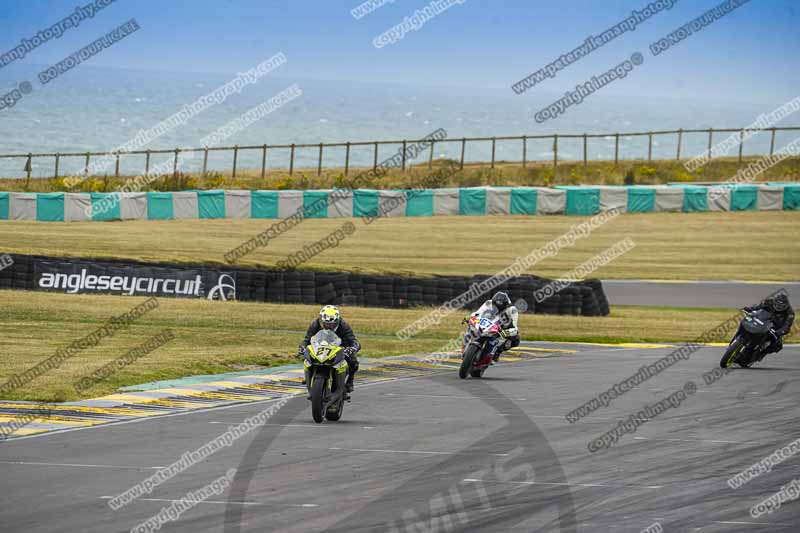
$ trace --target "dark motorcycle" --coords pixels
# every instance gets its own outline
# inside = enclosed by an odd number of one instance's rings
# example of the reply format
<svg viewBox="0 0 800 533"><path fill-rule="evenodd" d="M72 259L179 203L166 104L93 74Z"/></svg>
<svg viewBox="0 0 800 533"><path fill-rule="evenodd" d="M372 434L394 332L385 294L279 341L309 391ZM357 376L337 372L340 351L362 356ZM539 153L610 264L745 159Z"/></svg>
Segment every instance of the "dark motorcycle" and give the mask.
<svg viewBox="0 0 800 533"><path fill-rule="evenodd" d="M733 364L737 364L744 368L748 367L764 358L767 348L774 339L772 315L769 311L761 309L747 313L742 319L738 329L720 362L721 368L728 368Z"/></svg>
<svg viewBox="0 0 800 533"><path fill-rule="evenodd" d="M481 378L492 361L492 350L500 337L501 325L495 317L489 316L477 317L473 316L465 320L467 327L459 372L459 377L464 379L469 375L474 378Z"/></svg>
<svg viewBox="0 0 800 533"><path fill-rule="evenodd" d="M345 384L348 373L348 364L341 343L341 339L333 332L329 330L321 330L311 338L310 342L305 351L304 364L305 378L312 407L312 416L315 422L320 423L325 419L333 421L338 421L342 417L345 398Z"/></svg>

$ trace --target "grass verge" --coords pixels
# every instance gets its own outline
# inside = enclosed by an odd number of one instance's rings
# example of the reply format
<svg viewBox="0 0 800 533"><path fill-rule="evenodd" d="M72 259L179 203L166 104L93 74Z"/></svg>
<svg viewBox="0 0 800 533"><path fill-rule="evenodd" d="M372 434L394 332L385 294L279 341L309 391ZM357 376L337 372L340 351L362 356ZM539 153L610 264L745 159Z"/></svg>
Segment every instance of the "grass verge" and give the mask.
<svg viewBox="0 0 800 533"><path fill-rule="evenodd" d="M800 270L800 240L796 239L800 211L745 211L731 212L623 214L593 231L590 235L535 265L530 272L545 277L561 277L588 259L629 236L637 246L591 274L602 279L699 279L797 281ZM355 231L333 248L329 248L302 265L300 269L339 270L416 275L454 275L493 274L511 264L515 257L523 256L563 234L586 218L571 216L452 216L440 217L383 218L368 224L354 219ZM274 220L224 220L198 220L52 223L3 221L0 225L1 252L63 256L124 258L158 262L209 263L224 264L224 254L278 222ZM276 263L344 225L343 219L309 219L238 261L237 266L275 268Z"/></svg>
<svg viewBox="0 0 800 533"><path fill-rule="evenodd" d="M54 401L69 401L112 393L119 387L190 375L219 373L241 370L253 365L274 366L298 361L293 358L305 329L318 311L318 306L288 305L170 299L161 299L159 308L145 315L129 327L101 340L98 345L79 352L56 368L6 395L4 399ZM4 355L0 361L0 383L48 358L61 348L92 332L111 317L122 314L141 302L144 298L91 295L70 295L0 290L0 349ZM590 317L522 315L520 326L525 340L550 340L596 342L669 342L690 341L731 317L734 310L631 307L616 306L609 317ZM430 311L426 308L400 310L352 307L343 309L344 316L353 326L363 345L363 356L374 357L434 351L460 335L462 313L453 313L439 324L407 342L396 339L394 332ZM167 328L175 331L174 339L81 394L72 384ZM787 342L800 340L796 332Z"/></svg>

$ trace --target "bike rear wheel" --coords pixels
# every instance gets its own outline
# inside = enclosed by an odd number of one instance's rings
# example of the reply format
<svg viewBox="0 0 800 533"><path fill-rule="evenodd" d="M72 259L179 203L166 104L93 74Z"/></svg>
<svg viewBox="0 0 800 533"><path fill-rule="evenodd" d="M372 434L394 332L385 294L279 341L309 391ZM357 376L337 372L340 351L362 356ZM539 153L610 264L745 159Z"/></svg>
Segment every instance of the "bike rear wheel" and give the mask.
<svg viewBox="0 0 800 533"><path fill-rule="evenodd" d="M312 416L316 423L321 423L324 417L323 410L323 401L325 389L326 376L316 375L313 380L311 388Z"/></svg>
<svg viewBox="0 0 800 533"><path fill-rule="evenodd" d="M726 350L723 356L720 361L720 368L727 368L731 366L735 361L742 347L743 343L741 338L737 336L731 343Z"/></svg>
<svg viewBox="0 0 800 533"><path fill-rule="evenodd" d="M469 344L465 349L462 361L459 370L459 376L461 379L465 379L471 370L474 361L480 348L480 346L473 344Z"/></svg>

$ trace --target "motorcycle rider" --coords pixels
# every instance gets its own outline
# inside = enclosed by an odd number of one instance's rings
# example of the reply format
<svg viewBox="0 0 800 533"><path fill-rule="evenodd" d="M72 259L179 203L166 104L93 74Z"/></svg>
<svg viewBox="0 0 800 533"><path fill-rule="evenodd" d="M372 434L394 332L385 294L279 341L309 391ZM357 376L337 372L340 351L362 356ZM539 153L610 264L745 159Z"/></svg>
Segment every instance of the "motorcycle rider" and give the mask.
<svg viewBox="0 0 800 533"><path fill-rule="evenodd" d="M769 331L773 339L763 355L779 352L783 346L783 342L782 337L789 333L792 327L795 316L794 311L791 306L786 292L782 290L776 296L768 298L756 305L742 308L747 312L761 310L765 310L772 314L773 328Z"/></svg>
<svg viewBox="0 0 800 533"><path fill-rule="evenodd" d="M354 387L354 375L358 371L359 365L356 353L360 350L361 346L359 342L356 338L350 325L341 318L339 309L333 305L326 305L320 310L318 318L314 319L308 328L303 341L299 347L298 354L301 358L305 356L306 347L310 344L311 339L315 334L324 329L333 331L342 341L343 352L347 361L349 370L346 385L346 393L352 392Z"/></svg>
<svg viewBox="0 0 800 533"><path fill-rule="evenodd" d="M513 305L509 296L506 292L498 291L491 299L484 302L480 308L471 315L473 317L479 317L489 312L492 316L498 316L500 320L502 340L496 342L492 349L492 363L497 362L502 352L506 351L519 345L520 341L518 326L518 309Z"/></svg>

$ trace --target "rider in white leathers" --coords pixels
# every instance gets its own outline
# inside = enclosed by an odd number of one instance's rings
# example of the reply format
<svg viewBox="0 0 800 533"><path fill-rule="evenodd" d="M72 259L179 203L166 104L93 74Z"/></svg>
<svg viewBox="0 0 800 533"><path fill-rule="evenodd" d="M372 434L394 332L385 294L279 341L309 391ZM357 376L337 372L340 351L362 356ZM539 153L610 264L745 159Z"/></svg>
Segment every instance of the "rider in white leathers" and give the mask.
<svg viewBox="0 0 800 533"><path fill-rule="evenodd" d="M491 299L484 302L480 308L470 316L477 317L482 316L487 313L499 317L501 326L501 337L495 343L492 349L493 362L498 361L501 353L519 345L520 341L518 326L518 309L513 305L509 296L506 292L499 291Z"/></svg>

